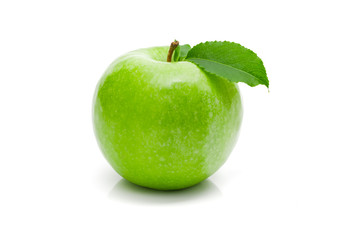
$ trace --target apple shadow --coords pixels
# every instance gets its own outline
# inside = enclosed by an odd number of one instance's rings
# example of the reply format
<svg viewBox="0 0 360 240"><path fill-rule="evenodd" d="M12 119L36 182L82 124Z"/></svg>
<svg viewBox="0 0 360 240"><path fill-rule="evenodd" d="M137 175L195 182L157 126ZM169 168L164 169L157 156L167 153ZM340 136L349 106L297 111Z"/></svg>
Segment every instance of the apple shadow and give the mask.
<svg viewBox="0 0 360 240"><path fill-rule="evenodd" d="M208 179L198 184L188 188L180 190L166 191L156 190L143 187L134 184L124 179L120 179L116 184L110 192L108 196L109 198L114 200L136 204L169 204L174 203L194 201L205 200L213 199L221 197L222 194L218 187Z"/></svg>

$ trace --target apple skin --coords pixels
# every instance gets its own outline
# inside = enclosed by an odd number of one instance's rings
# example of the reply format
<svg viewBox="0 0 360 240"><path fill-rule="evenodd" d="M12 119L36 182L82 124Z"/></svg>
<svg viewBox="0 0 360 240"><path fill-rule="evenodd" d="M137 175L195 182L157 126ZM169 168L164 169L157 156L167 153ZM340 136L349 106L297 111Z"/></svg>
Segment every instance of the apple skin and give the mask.
<svg viewBox="0 0 360 240"><path fill-rule="evenodd" d="M101 78L96 88L93 103L93 121L95 134L99 145L105 157L116 172L129 181L138 185L159 190L174 190L189 187L203 181L219 169L229 156L237 140L242 117L242 107L240 93L237 84L213 75L207 74L194 64L186 61L167 63L166 58L169 47L154 47L134 51L120 57L111 64Z"/></svg>

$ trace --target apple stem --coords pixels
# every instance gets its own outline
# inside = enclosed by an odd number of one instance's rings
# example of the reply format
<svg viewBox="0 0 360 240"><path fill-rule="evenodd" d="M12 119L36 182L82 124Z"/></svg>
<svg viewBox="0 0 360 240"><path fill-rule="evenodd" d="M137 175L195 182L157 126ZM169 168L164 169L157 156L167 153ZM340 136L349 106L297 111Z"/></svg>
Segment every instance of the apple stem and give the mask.
<svg viewBox="0 0 360 240"><path fill-rule="evenodd" d="M179 41L176 41L175 39L175 41L171 43L168 53L167 58L167 62L171 62L172 56L174 51L177 47L179 45Z"/></svg>

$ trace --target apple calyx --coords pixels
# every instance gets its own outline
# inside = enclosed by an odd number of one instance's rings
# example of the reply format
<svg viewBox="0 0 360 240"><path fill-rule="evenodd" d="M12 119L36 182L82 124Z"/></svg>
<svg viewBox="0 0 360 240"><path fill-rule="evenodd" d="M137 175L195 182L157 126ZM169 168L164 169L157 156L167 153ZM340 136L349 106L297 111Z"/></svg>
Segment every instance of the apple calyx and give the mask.
<svg viewBox="0 0 360 240"><path fill-rule="evenodd" d="M172 42L169 49L167 57L167 62L171 62L172 57L174 50L178 47L179 43L180 42L176 40Z"/></svg>

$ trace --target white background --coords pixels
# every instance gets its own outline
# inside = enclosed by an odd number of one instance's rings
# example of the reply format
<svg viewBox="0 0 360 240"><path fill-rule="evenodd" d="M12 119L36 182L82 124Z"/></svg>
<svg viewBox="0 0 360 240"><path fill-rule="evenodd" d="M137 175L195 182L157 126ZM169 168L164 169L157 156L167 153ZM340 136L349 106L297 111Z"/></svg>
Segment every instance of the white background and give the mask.
<svg viewBox="0 0 360 240"><path fill-rule="evenodd" d="M160 1L0 1L0 239L246 239L287 239L360 239L360 80L359 73L360 65L359 8L356 1ZM115 173L101 154L93 134L91 116L92 97L97 82L108 65L117 57L129 51L146 47L168 45L174 38L192 45L209 40L227 40L237 42L255 51L264 61L270 82L270 93L262 86L253 88L240 83L244 106L244 118L238 143L225 165L207 181L195 187L180 192L158 192L137 187L128 183Z"/></svg>

